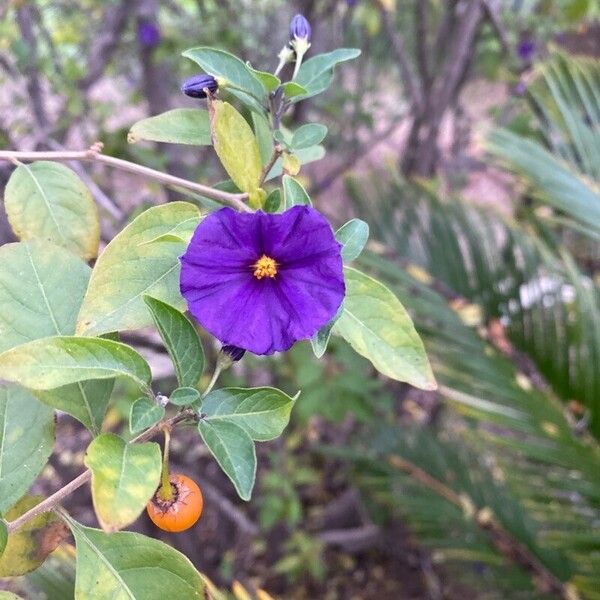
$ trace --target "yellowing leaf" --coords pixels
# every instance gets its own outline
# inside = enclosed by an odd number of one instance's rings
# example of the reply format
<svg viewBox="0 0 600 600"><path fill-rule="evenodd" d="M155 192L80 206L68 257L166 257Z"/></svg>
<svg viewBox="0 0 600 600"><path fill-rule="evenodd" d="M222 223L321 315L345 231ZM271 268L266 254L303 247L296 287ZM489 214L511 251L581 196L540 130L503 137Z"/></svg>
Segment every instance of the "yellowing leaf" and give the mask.
<svg viewBox="0 0 600 600"><path fill-rule="evenodd" d="M215 150L225 170L239 189L250 194L255 195L260 185L262 166L258 144L255 136L250 126L243 117L231 104L215 99L212 103L212 131Z"/></svg>
<svg viewBox="0 0 600 600"><path fill-rule="evenodd" d="M98 213L91 194L85 185L72 170L58 163L46 161L39 161L28 165L22 164L12 174L6 187L4 201L8 219L16 235L22 240L38 239L51 242L68 250L88 260L97 256L100 232Z"/></svg>

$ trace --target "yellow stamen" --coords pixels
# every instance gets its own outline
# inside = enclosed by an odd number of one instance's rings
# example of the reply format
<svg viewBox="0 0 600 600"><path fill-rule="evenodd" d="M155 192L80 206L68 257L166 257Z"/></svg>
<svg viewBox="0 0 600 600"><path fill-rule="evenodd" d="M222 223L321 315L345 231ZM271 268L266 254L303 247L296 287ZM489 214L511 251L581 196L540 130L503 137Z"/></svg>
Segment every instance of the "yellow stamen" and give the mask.
<svg viewBox="0 0 600 600"><path fill-rule="evenodd" d="M264 255L254 263L253 268L254 268L253 275L259 280L265 277L274 278L277 273L277 262L272 258Z"/></svg>

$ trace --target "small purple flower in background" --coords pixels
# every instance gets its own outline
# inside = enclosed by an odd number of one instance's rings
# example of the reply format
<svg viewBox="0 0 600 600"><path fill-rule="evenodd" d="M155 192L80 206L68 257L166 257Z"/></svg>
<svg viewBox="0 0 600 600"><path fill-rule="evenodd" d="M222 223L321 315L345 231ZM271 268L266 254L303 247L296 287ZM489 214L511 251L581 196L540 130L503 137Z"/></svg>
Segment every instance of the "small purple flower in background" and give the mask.
<svg viewBox="0 0 600 600"><path fill-rule="evenodd" d="M139 42L143 47L150 48L154 48L159 44L161 37L159 26L155 22L147 21L140 21L138 24L138 29L137 33Z"/></svg>
<svg viewBox="0 0 600 600"><path fill-rule="evenodd" d="M191 313L203 327L223 343L261 355L287 350L297 341L309 338L334 317L344 298L345 290L340 244L336 241L330 225L318 211L306 206L296 206L281 214L253 213L239 213L226 207L209 215L199 224L182 259L180 289Z"/></svg>
<svg viewBox="0 0 600 600"><path fill-rule="evenodd" d="M300 14L296 14L293 18L290 24L290 41L297 41L301 40L309 43L311 36L312 32L310 24L304 16Z"/></svg>
<svg viewBox="0 0 600 600"><path fill-rule="evenodd" d="M527 84L522 80L521 80L514 86L513 91L514 95L522 97L523 95L524 97L527 92Z"/></svg>
<svg viewBox="0 0 600 600"><path fill-rule="evenodd" d="M534 57L537 50L537 46L535 40L529 37L525 37L520 40L517 46L517 53L520 59L525 63L530 63Z"/></svg>
<svg viewBox="0 0 600 600"><path fill-rule="evenodd" d="M352 8L353 8L358 4L358 0L346 0L346 5Z"/></svg>
<svg viewBox="0 0 600 600"><path fill-rule="evenodd" d="M218 90L218 83L212 75L204 74L199 74L188 79L181 85L181 91L186 95L195 98L206 98L206 94L205 90L208 89L212 95Z"/></svg>

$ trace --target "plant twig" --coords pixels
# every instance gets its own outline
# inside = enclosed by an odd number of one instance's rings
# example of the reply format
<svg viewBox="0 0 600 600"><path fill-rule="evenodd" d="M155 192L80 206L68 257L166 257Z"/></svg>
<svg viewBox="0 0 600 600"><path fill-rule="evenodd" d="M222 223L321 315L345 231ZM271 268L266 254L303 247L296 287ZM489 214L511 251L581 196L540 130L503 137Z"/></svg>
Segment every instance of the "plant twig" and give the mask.
<svg viewBox="0 0 600 600"><path fill-rule="evenodd" d="M261 174L259 186L263 184L268 175L275 163L281 155L283 151L282 147L277 143L274 147L273 152L269 160L263 169Z"/></svg>
<svg viewBox="0 0 600 600"><path fill-rule="evenodd" d="M196 192L223 204L244 212L251 212L251 209L243 202L249 195L245 193L230 193L168 174L125 160L101 154L102 144L98 143L83 151L0 151L0 161L12 161L16 160L25 161L47 160L62 161L85 161L96 162L158 181L166 185L175 186Z"/></svg>
<svg viewBox="0 0 600 600"><path fill-rule="evenodd" d="M532 573L536 582L543 586L544 590L555 593L565 600L573 600L578 597L572 586L561 581L549 570L538 559L528 548L512 536L497 520L490 509L485 507L478 510L470 504L469 499L458 494L451 488L416 465L397 455L392 455L387 458L390 465L406 473L411 477L432 491L463 510L466 517L471 519L475 525L488 532L495 547L510 560L517 563Z"/></svg>
<svg viewBox="0 0 600 600"><path fill-rule="evenodd" d="M378 2L381 17L384 28L391 44L391 49L399 65L402 78L412 102L413 106L417 111L422 102L423 96L421 87L407 55L404 39L397 30L391 14L381 2Z"/></svg>
<svg viewBox="0 0 600 600"><path fill-rule="evenodd" d="M91 471L88 469L56 492L13 521L7 523L7 529L9 533L14 531L33 518L42 513L51 511L64 499L91 479ZM188 412L182 412L173 417L163 420L131 440L129 443L137 443L149 440L166 427L171 427L193 416Z"/></svg>

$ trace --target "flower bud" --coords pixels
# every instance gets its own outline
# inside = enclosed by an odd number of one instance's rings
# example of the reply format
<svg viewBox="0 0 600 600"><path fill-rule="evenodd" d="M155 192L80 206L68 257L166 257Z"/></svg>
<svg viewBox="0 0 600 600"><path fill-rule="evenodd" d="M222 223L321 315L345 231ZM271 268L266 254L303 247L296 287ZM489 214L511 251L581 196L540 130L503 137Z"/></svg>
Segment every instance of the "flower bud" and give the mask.
<svg viewBox="0 0 600 600"><path fill-rule="evenodd" d="M216 92L219 86L218 82L212 75L206 74L199 74L201 75L196 75L186 80L182 85L181 90L184 94L193 98L206 98L207 95L205 91L207 89L212 95Z"/></svg>
<svg viewBox="0 0 600 600"><path fill-rule="evenodd" d="M240 360L244 355L246 351L243 349L233 345L223 345L220 352L226 355L230 358L232 362L236 362Z"/></svg>
<svg viewBox="0 0 600 600"><path fill-rule="evenodd" d="M161 38L161 33L159 27L155 22L145 20L138 23L138 27L137 34L140 45L149 49L156 47L159 43Z"/></svg>
<svg viewBox="0 0 600 600"><path fill-rule="evenodd" d="M310 41L312 31L310 24L306 18L301 14L296 14L293 18L290 24L290 40L295 41L302 40L306 42Z"/></svg>

